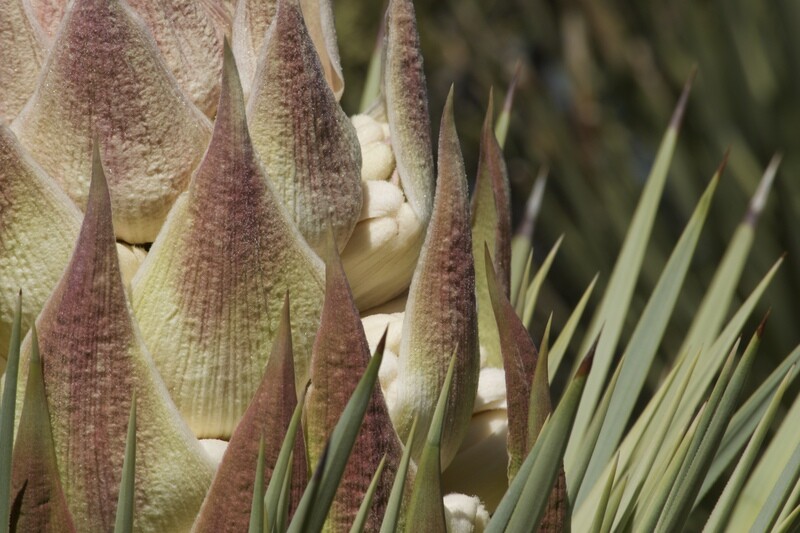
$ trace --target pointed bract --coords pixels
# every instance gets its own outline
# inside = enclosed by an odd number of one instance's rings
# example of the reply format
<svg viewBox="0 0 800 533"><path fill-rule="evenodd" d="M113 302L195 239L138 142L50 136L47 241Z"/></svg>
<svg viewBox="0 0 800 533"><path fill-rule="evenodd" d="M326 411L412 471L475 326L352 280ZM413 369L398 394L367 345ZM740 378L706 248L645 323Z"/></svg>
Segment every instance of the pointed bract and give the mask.
<svg viewBox="0 0 800 533"><path fill-rule="evenodd" d="M488 282L487 286L499 334L499 340L505 374L508 410L508 425L509 477L513 477L526 457L529 449L527 441L529 402L532 384L537 363L538 352L525 327L517 315L514 309L502 293L496 278L488 248L485 247L485 269Z"/></svg>
<svg viewBox="0 0 800 533"><path fill-rule="evenodd" d="M245 95L249 95L256 75L259 54L268 29L275 15L278 0L238 0L233 18L232 45L240 72ZM305 23L318 55L324 76L337 101L341 98L344 90L344 83L333 21L332 7L330 0L299 0L300 5ZM298 0L289 0L297 4Z"/></svg>
<svg viewBox="0 0 800 533"><path fill-rule="evenodd" d="M212 116L216 107L219 90L218 82L221 65L221 51L223 38L226 30L225 16L220 16L209 2L193 0L125 0L144 20L153 36L166 65L188 97L207 115ZM27 0L38 23L51 39L55 36L69 0Z"/></svg>
<svg viewBox="0 0 800 533"><path fill-rule="evenodd" d="M228 30L203 1L193 0L127 0L145 22L152 33L164 61L183 91L198 108L209 116L213 116L218 102L220 86L219 82L222 65L222 48L225 34Z"/></svg>
<svg viewBox="0 0 800 533"><path fill-rule="evenodd" d="M412 0L390 0L387 10L383 89L392 142L401 183L415 213L422 221L427 222L430 218L433 207L434 175L427 91L413 4Z"/></svg>
<svg viewBox="0 0 800 533"><path fill-rule="evenodd" d="M4 368L13 316L19 289L24 290L22 330L27 330L60 278L70 258L80 227L81 213L57 185L27 153L10 130L0 123L0 373Z"/></svg>
<svg viewBox="0 0 800 533"><path fill-rule="evenodd" d="M60 481L50 422L49 410L45 393L41 360L39 355L37 335L34 329L31 342L31 356L29 365L27 387L14 450L12 480L12 499L14 511L12 515L12 530L22 532L50 531L55 532L74 532L75 528Z"/></svg>
<svg viewBox="0 0 800 533"><path fill-rule="evenodd" d="M503 359L500 350L497 327L486 282L486 271L483 254L485 245L490 248L497 272L496 280L502 293L508 298L510 285L511 241L511 221L510 196L507 171L502 152L494 133L493 126L494 122L492 96L491 90L489 104L483 126L477 177L471 205L473 255L475 262L476 286L476 296L478 304L480 344L486 354L488 365L501 368Z"/></svg>
<svg viewBox="0 0 800 533"><path fill-rule="evenodd" d="M446 466L455 454L464 435L471 416L478 382L479 362L475 297L475 284L466 176L454 122L451 91L443 112L439 143L439 172L434 210L425 241L409 291L399 357L397 396L392 403L398 406L393 421L401 437L407 434L414 418L418 416L419 430L414 445L417 458L429 426L438 395L445 377L450 355L456 352L455 378L445 417L441 465Z"/></svg>
<svg viewBox="0 0 800 533"><path fill-rule="evenodd" d="M247 531L250 518L251 506L249 499L253 493L254 482L253 473L256 469L260 441L263 437L265 487L271 478L285 434L297 403L289 315L289 297L285 301L280 325L262 381L241 421L234 432L193 529L197 532ZM302 431L298 430L294 447L290 509L290 515L300 498L307 482L305 447Z"/></svg>
<svg viewBox="0 0 800 533"><path fill-rule="evenodd" d="M292 0L280 0L259 59L259 66L248 106L249 124L254 145L262 159L267 174L274 184L293 219L308 242L318 253L322 251L328 223L332 226L338 249L342 249L349 239L358 220L362 205L361 176L361 153L355 129L325 83L321 66L298 5Z"/></svg>
<svg viewBox="0 0 800 533"><path fill-rule="evenodd" d="M213 137L203 160L192 179L188 193L180 197L133 282L133 306L144 337L176 404L198 438L229 438L260 384L270 347L278 329L283 298L287 291L291 294L292 329L297 389L305 386L313 336L317 328L323 296L323 272L318 259L307 246L279 202L252 147L246 124L243 97L231 51L227 47L221 95Z"/></svg>
<svg viewBox="0 0 800 533"><path fill-rule="evenodd" d="M315 341L311 371L311 381L306 404L306 420L310 464L317 464L333 429L366 369L370 359L369 347L337 252L330 237L326 259L326 296L319 330ZM393 483L402 455L402 445L393 428L381 388L375 386L362 424L325 526L330 531L343 531L351 527L377 467L385 456L385 469L378 483L366 521L366 531L377 531L387 506Z"/></svg>
<svg viewBox="0 0 800 533"><path fill-rule="evenodd" d="M191 172L201 158L210 134L210 126L203 114L188 101L168 71L147 28L124 0L76 0L69 5L34 94L12 125L21 142L48 173L54 177L80 208L85 207L88 193L92 140L99 139L110 185L115 229L119 238L131 243L152 242L176 197L186 188Z"/></svg>
<svg viewBox="0 0 800 533"><path fill-rule="evenodd" d="M257 70L259 53L270 25L274 18L277 7L277 0L239 0L236 4L233 19L231 38L231 45L236 58L245 97L249 96L254 78Z"/></svg>
<svg viewBox="0 0 800 533"><path fill-rule="evenodd" d="M211 480L211 466L170 400L130 314L120 274L111 219L108 188L96 149L92 182L86 214L75 251L63 277L37 320L45 386L58 468L70 511L78 531L110 531L113 527L123 461L131 399L135 388L139 419L137 438L138 457L136 468L136 528L140 531L169 531L189 528ZM31 346L29 340L23 348L24 355L30 356Z"/></svg>

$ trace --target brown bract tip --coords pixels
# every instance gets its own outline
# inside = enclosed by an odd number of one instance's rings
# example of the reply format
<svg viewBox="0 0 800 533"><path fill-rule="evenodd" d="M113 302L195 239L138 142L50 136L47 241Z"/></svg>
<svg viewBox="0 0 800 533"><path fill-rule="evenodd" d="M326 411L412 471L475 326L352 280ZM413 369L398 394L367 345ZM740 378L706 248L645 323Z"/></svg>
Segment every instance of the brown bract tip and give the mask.
<svg viewBox="0 0 800 533"><path fill-rule="evenodd" d="M670 128L677 130L679 130L683 119L688 102L689 95L698 70L696 64L692 69L686 82L678 102L676 106L670 122Z"/></svg>
<svg viewBox="0 0 800 533"><path fill-rule="evenodd" d="M715 173L714 178L719 179L722 175L728 163L730 154L730 146L725 151L722 159Z"/></svg>
<svg viewBox="0 0 800 533"><path fill-rule="evenodd" d="M756 335L760 340L763 336L764 331L766 324L766 323L771 313L771 308L769 308L765 314L756 330Z"/></svg>
<svg viewBox="0 0 800 533"><path fill-rule="evenodd" d="M240 129L244 127L245 119L245 102L240 78L235 59L227 38L225 38L223 46L223 63L220 95L218 105L217 118L214 129L214 134L227 134L232 125L221 119L233 120L236 127ZM223 132L218 132L218 128L223 128Z"/></svg>
<svg viewBox="0 0 800 533"><path fill-rule="evenodd" d="M95 139L93 143L92 164L92 173L88 200L87 205L87 211L90 206L96 208L106 206L110 212L110 199L107 179L103 167L100 154L99 140Z"/></svg>
<svg viewBox="0 0 800 533"><path fill-rule="evenodd" d="M599 340L602 334L602 327L601 329L592 345L588 351L576 373L576 377L580 377L587 376L591 369L593 362L596 350L599 343Z"/></svg>
<svg viewBox="0 0 800 533"><path fill-rule="evenodd" d="M381 337L379 342L376 347L375 351L375 355L380 354L382 355L385 349L386 342L388 334L388 325L387 325Z"/></svg>

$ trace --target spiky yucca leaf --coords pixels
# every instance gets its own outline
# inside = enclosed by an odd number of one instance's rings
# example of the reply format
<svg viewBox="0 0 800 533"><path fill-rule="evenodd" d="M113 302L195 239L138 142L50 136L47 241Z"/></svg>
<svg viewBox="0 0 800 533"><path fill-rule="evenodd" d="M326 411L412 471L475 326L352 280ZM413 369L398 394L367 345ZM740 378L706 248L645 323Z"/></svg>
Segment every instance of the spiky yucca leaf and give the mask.
<svg viewBox="0 0 800 533"><path fill-rule="evenodd" d="M136 397L134 392L131 402L131 409L129 418L124 458L117 505L115 522L114 533L131 533L133 529L135 508L135 494L134 490L135 484L136 446Z"/></svg>
<svg viewBox="0 0 800 533"><path fill-rule="evenodd" d="M22 296L21 291L18 296L8 351L8 361L6 366L3 386L2 401L0 405L0 530L4 533L8 530L10 511L11 475L12 469L12 453L14 441L14 424L16 408L17 382L20 354L22 310Z"/></svg>

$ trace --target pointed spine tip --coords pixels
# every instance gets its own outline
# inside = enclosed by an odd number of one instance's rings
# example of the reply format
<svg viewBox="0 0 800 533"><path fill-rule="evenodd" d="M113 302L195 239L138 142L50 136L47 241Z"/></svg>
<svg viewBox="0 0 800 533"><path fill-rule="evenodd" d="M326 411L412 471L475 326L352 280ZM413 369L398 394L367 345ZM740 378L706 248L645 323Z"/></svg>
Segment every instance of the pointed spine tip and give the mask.
<svg viewBox="0 0 800 533"><path fill-rule="evenodd" d="M233 98L236 98L244 103L244 98L242 93L241 82L234 54L226 35L223 44L223 61L221 83L221 88L219 102L220 107L224 105L227 99L229 101ZM225 95L226 91L228 95L226 99Z"/></svg>
<svg viewBox="0 0 800 533"><path fill-rule="evenodd" d="M504 100L503 111L505 113L510 113L512 108L516 90L521 76L522 68L522 60L517 60L515 67L513 76Z"/></svg>
<svg viewBox="0 0 800 533"><path fill-rule="evenodd" d="M96 136L93 141L92 156L92 171L87 204L87 212L91 205L110 205L110 197L107 180L103 166L100 151L100 143Z"/></svg>
<svg viewBox="0 0 800 533"><path fill-rule="evenodd" d="M771 313L771 308L769 308L762 319L756 330L756 334L759 340L763 337L765 327Z"/></svg>
<svg viewBox="0 0 800 533"><path fill-rule="evenodd" d="M783 157L782 153L776 153L771 159L751 200L744 218L744 222L752 227L756 226L761 214L764 209L775 178Z"/></svg>
<svg viewBox="0 0 800 533"><path fill-rule="evenodd" d="M517 234L525 237L530 241L532 240L535 226L535 223L542 206L543 197L547 182L549 171L549 167L544 164L541 168L528 198L522 220L517 230Z"/></svg>
<svg viewBox="0 0 800 533"><path fill-rule="evenodd" d="M449 110L452 115L453 106L454 94L454 83L451 83L446 100L445 105L445 111Z"/></svg>
<svg viewBox="0 0 800 533"><path fill-rule="evenodd" d="M676 106L670 122L670 128L676 130L680 129L687 105L692 86L697 74L697 67L696 65L692 67L692 69L685 84L678 102Z"/></svg>
<svg viewBox="0 0 800 533"><path fill-rule="evenodd" d="M386 342L388 334L388 330L389 326L388 327L388 323L381 337L379 342L376 347L375 355L381 354L382 355L385 349Z"/></svg>
<svg viewBox="0 0 800 533"><path fill-rule="evenodd" d="M286 324L289 324L290 316L290 296L288 288L284 295L284 300L281 317L283 322L284 320Z"/></svg>
<svg viewBox="0 0 800 533"><path fill-rule="evenodd" d="M731 148L728 147L725 152L721 161L715 173L714 178L719 179L722 175L726 168L729 160L730 152Z"/></svg>
<svg viewBox="0 0 800 533"><path fill-rule="evenodd" d="M602 326L601 329L598 333L592 345L580 365L576 373L576 377L582 377L588 375L592 367L594 358L599 342L600 338L602 334Z"/></svg>

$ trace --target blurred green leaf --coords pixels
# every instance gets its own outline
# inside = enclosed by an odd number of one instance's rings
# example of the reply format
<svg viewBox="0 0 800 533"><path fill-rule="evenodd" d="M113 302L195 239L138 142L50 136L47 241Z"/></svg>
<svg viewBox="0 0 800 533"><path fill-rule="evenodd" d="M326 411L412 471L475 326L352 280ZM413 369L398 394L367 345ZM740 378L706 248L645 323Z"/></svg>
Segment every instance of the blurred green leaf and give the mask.
<svg viewBox="0 0 800 533"><path fill-rule="evenodd" d="M9 527L10 511L10 495L12 475L12 451L14 440L14 429L16 409L17 382L19 366L21 334L22 306L22 292L19 291L14 316L3 385L2 402L0 406L0 533L6 533Z"/></svg>
<svg viewBox="0 0 800 533"><path fill-rule="evenodd" d="M572 444L568 446L565 461L568 473L575 459L578 445L587 429L608 373L613 355L620 337L647 246L676 143L678 132L687 103L693 75L687 83L663 138L636 210L630 222L625 240L608 283L607 289L584 338L583 347L579 351L583 352L602 327L604 333L597 349L596 368L588 380L575 423ZM591 487L597 481L598 471L589 474L587 487ZM574 505L579 505L586 494L582 489Z"/></svg>

